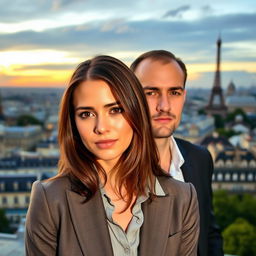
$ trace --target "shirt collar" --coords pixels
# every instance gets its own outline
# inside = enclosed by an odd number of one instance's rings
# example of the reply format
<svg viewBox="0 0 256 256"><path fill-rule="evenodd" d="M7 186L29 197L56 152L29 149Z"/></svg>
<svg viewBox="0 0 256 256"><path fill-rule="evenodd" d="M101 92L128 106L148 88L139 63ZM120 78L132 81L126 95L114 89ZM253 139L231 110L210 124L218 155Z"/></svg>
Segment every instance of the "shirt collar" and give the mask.
<svg viewBox="0 0 256 256"><path fill-rule="evenodd" d="M155 195L158 196L166 196L166 195L162 187L157 178L156 176L155 183ZM108 197L103 186L101 184L100 189L101 195L108 198ZM147 197L149 196L148 194L149 190L147 190Z"/></svg>
<svg viewBox="0 0 256 256"><path fill-rule="evenodd" d="M162 187L159 182L157 178L156 177L155 186L155 195L158 196L166 196L165 192L164 192Z"/></svg>
<svg viewBox="0 0 256 256"><path fill-rule="evenodd" d="M172 163L174 166L176 170L181 172L181 167L184 163L185 162L183 157L181 153L173 136L171 136L170 139L170 145L172 157Z"/></svg>

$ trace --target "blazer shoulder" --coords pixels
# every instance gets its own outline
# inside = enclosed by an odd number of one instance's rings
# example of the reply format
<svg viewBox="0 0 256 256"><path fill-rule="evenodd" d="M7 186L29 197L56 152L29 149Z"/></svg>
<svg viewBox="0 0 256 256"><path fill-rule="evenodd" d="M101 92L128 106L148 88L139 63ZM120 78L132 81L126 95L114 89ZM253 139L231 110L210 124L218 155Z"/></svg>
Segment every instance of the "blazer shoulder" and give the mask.
<svg viewBox="0 0 256 256"><path fill-rule="evenodd" d="M39 180L34 182L32 188L32 192L34 193L38 193L42 192L47 195L49 195L49 198L56 198L64 195L65 191L71 189L71 185L70 181L68 177L63 176L61 177L54 177L50 179L46 180L39 181Z"/></svg>
<svg viewBox="0 0 256 256"><path fill-rule="evenodd" d="M171 177L158 177L158 179L165 193L171 195L179 197L184 197L182 196L194 194L195 189L192 183L188 183L179 181L174 179Z"/></svg>
<svg viewBox="0 0 256 256"><path fill-rule="evenodd" d="M203 146L195 144L192 143L186 140L181 139L179 138L175 138L175 140L179 148L183 148L187 151L189 152L193 152L198 154L207 155L209 156L210 154L207 148Z"/></svg>

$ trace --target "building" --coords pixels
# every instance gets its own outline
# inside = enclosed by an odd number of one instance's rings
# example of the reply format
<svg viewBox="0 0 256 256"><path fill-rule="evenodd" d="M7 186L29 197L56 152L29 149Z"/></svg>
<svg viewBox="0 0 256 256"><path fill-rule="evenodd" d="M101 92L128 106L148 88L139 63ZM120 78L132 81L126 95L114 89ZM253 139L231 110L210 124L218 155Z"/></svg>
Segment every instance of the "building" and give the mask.
<svg viewBox="0 0 256 256"><path fill-rule="evenodd" d="M41 156L46 157L59 157L59 148L58 141L56 136L52 136L45 140L44 140L37 144L36 148L36 152Z"/></svg>
<svg viewBox="0 0 256 256"><path fill-rule="evenodd" d="M5 153L4 138L4 126L0 124L0 157L3 157Z"/></svg>
<svg viewBox="0 0 256 256"><path fill-rule="evenodd" d="M4 209L6 216L10 221L13 227L18 227L18 226L22 219L26 217L27 209L29 205L31 189L33 182L37 180L42 180L51 177L47 174L43 174L39 173L37 174L0 174L0 208Z"/></svg>
<svg viewBox="0 0 256 256"><path fill-rule="evenodd" d="M210 134L212 134L215 129L214 122L214 118L210 116L200 115L187 114L183 114L182 120L178 128L176 129L175 134L176 137L188 140L193 143L197 143Z"/></svg>
<svg viewBox="0 0 256 256"><path fill-rule="evenodd" d="M201 140L200 145L201 145L207 148L211 154L213 161L215 161L219 153L226 149L232 148L234 147L225 136L220 136L219 134L215 132Z"/></svg>
<svg viewBox="0 0 256 256"><path fill-rule="evenodd" d="M226 99L226 103L229 112L232 112L237 109L241 109L246 113L256 113L256 99L254 96L248 95L243 95L233 94L235 95L227 96Z"/></svg>
<svg viewBox="0 0 256 256"><path fill-rule="evenodd" d="M212 184L213 190L219 189L223 189L233 193L247 193L256 194L256 157L252 153L245 149L238 147L226 149L219 153L215 161L215 165L213 177L213 182Z"/></svg>
<svg viewBox="0 0 256 256"><path fill-rule="evenodd" d="M230 96L235 94L236 92L236 87L234 83L233 82L232 80L228 85L226 93L226 96Z"/></svg>
<svg viewBox="0 0 256 256"><path fill-rule="evenodd" d="M30 150L34 147L35 147L38 142L42 140L43 134L43 132L41 126L27 126L23 127L19 126L1 126L0 129L0 139L2 146L3 144L4 150L2 151L2 155L8 155L12 153L13 151L17 149Z"/></svg>
<svg viewBox="0 0 256 256"><path fill-rule="evenodd" d="M0 175L0 208L4 209L7 217L13 225L17 225L22 220L20 219L25 218L30 198L30 194L32 183L38 179L37 175L25 174L13 174L9 175Z"/></svg>
<svg viewBox="0 0 256 256"><path fill-rule="evenodd" d="M46 157L39 156L35 155L34 156L30 155L22 155L20 156L13 156L4 158L0 158L0 175L17 174L32 174L41 175L44 173L48 173L52 175L56 174L57 172L57 167L59 158L58 156Z"/></svg>

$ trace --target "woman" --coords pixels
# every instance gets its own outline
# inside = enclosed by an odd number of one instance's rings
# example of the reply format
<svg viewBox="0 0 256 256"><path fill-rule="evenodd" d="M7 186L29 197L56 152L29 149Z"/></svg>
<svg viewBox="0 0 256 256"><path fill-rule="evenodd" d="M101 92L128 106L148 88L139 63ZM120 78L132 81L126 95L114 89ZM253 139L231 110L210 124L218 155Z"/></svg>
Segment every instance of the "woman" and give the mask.
<svg viewBox="0 0 256 256"><path fill-rule="evenodd" d="M32 189L31 201L27 216L26 227L26 254L30 255L93 256L104 255L108 256L137 255L151 256L160 255L196 255L199 229L199 220L196 194L192 185L176 181L166 175L158 165L158 158L151 130L150 121L146 100L141 86L136 78L126 65L113 57L105 56L99 56L79 64L72 77L70 83L62 99L59 121L59 136L60 154L59 171L58 175L50 180L41 182L35 182Z"/></svg>

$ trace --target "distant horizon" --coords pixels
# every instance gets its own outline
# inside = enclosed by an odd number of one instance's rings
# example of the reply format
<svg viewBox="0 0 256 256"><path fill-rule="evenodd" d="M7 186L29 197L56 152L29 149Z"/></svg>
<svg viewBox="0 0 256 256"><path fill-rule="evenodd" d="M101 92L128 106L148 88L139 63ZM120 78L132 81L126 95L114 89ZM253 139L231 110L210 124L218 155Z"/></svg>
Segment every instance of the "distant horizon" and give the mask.
<svg viewBox="0 0 256 256"><path fill-rule="evenodd" d="M64 86L55 87L53 86L41 86L43 87L35 86L16 86L18 87L12 86L0 86L0 93L2 89L3 90L19 89L24 90L38 90L36 89L45 90L51 89L58 90L64 90L67 88ZM254 85L250 85L252 86L236 86L236 89L239 90L249 90L254 89L256 92L256 86ZM211 87L190 87L190 88L186 86L186 88L188 91L191 90L210 90L213 88ZM227 87L223 88L222 86L223 91L227 89Z"/></svg>
<svg viewBox="0 0 256 256"><path fill-rule="evenodd" d="M211 88L213 83L216 66L216 42L220 36L222 41L221 52L222 87L226 88L231 80L239 87L256 86L256 0L234 0L230 2L219 0L191 1L185 0L181 3L167 0L137 0L123 1L109 0L107 5L104 5L102 0L86 1L57 0L51 1L35 1L23 0L19 2L15 1L0 1L0 87L32 87L65 87L68 83L72 73L77 65L83 61L97 55L110 55L119 59L129 66L142 53L150 50L161 49L170 51L185 62L188 70L188 88L196 87Z"/></svg>

